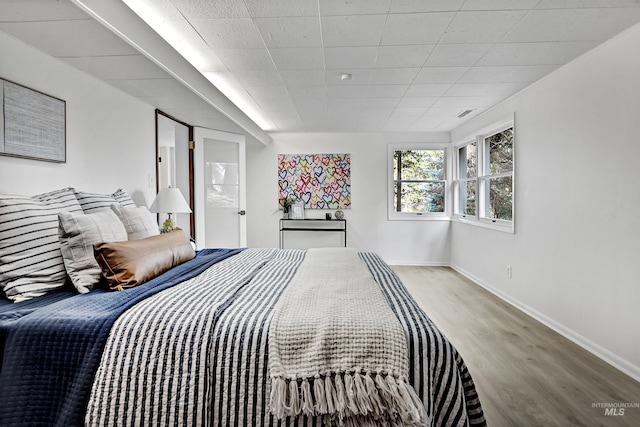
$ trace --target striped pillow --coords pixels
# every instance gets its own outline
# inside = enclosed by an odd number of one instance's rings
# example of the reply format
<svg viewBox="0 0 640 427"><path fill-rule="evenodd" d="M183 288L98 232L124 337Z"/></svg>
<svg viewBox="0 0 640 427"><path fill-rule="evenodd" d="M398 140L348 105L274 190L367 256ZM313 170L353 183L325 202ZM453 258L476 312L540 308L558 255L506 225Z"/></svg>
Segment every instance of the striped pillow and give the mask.
<svg viewBox="0 0 640 427"><path fill-rule="evenodd" d="M119 189L115 191L112 195L120 205L127 208L131 208L136 207L136 205L129 195L125 191L120 188Z"/></svg>
<svg viewBox="0 0 640 427"><path fill-rule="evenodd" d="M49 291L63 286L68 278L63 261L58 238L58 211L83 212L72 189L68 188L31 197L16 195L0 194L0 288L10 300L17 302L40 296Z"/></svg>
<svg viewBox="0 0 640 427"><path fill-rule="evenodd" d="M92 193L80 191L74 189L75 195L84 213L91 213L109 209L112 204L117 203L124 207L136 207L135 203L125 191L121 189L116 190L116 192L109 194Z"/></svg>

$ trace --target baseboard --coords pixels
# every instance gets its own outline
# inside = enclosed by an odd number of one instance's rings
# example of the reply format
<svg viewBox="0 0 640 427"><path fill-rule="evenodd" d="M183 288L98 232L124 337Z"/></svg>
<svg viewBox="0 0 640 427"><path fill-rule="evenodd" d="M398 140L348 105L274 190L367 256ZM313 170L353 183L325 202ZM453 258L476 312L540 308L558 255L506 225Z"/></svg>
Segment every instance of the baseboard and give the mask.
<svg viewBox="0 0 640 427"><path fill-rule="evenodd" d="M640 368L581 335L532 308L514 299L458 266L454 264L450 264L449 266L464 276L509 304L533 318L591 353L602 360L636 380L640 382Z"/></svg>
<svg viewBox="0 0 640 427"><path fill-rule="evenodd" d="M447 262L438 262L406 261L392 261L394 260L389 261L385 260L386 264L393 266L406 266L429 267L448 267L451 265Z"/></svg>

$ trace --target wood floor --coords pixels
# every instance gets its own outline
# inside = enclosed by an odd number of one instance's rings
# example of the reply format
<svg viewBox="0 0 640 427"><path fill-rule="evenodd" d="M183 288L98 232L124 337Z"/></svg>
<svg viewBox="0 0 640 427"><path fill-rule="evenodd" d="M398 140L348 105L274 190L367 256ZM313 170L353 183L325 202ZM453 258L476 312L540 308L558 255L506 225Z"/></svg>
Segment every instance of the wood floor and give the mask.
<svg viewBox="0 0 640 427"><path fill-rule="evenodd" d="M450 268L435 267L392 266L423 309L460 352L474 379L489 427L582 426L640 426L640 408L627 407L605 415L605 408L597 405L625 403L640 407L640 383L629 377L575 344L503 301ZM628 345L640 345L631 341Z"/></svg>

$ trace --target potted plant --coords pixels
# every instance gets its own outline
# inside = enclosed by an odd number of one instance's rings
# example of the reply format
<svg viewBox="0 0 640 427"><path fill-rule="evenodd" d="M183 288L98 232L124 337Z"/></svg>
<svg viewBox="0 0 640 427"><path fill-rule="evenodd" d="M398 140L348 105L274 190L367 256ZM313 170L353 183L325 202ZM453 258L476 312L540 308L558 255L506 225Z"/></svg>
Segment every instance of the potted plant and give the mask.
<svg viewBox="0 0 640 427"><path fill-rule="evenodd" d="M283 218L288 218L291 210L292 205L294 204L294 200L290 197L285 197L287 198L283 198L281 202L283 211Z"/></svg>

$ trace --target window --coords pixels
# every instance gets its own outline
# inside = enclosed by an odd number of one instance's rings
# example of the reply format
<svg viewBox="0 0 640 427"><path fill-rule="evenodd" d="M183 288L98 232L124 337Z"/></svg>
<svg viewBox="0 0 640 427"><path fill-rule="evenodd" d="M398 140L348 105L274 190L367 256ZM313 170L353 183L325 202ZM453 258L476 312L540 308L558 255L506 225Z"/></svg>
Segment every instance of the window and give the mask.
<svg viewBox="0 0 640 427"><path fill-rule="evenodd" d="M456 196L455 217L477 222L482 225L513 232L514 190L513 180L514 176L514 122L510 122L493 128L476 136L472 139L468 139L456 147L457 159L456 164L457 168L455 184Z"/></svg>
<svg viewBox="0 0 640 427"><path fill-rule="evenodd" d="M432 219L436 217L446 217L446 152L444 148L434 149L428 149L412 147L390 147L390 156L392 163L392 175L390 183L389 219Z"/></svg>
<svg viewBox="0 0 640 427"><path fill-rule="evenodd" d="M475 140L459 148L458 149L459 179L460 190L459 193L459 212L465 215L476 215L477 159L476 141Z"/></svg>

